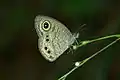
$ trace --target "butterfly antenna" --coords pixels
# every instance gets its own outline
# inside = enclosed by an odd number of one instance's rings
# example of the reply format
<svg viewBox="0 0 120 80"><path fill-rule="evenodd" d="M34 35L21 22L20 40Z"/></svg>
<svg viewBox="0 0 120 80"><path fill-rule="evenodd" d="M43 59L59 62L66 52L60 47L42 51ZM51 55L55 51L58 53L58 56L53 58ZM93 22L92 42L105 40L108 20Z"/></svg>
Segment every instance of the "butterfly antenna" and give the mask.
<svg viewBox="0 0 120 80"><path fill-rule="evenodd" d="M74 35L75 41L76 44L72 46L74 47L71 49L76 50L76 48L77 50L76 45L79 45L79 43L77 39L78 37L79 39L79 35L80 29L81 31L83 27L87 25L85 24L84 24L80 26L77 30Z"/></svg>
<svg viewBox="0 0 120 80"><path fill-rule="evenodd" d="M75 33L79 33L82 29L83 31L83 27L87 25L85 24L84 24L80 26Z"/></svg>

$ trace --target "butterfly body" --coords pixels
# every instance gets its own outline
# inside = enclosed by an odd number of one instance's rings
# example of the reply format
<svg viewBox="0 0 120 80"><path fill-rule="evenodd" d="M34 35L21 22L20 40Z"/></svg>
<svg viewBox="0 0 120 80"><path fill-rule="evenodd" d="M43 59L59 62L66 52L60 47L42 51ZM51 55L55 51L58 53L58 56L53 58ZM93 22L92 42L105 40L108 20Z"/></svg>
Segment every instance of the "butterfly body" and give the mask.
<svg viewBox="0 0 120 80"><path fill-rule="evenodd" d="M52 62L54 61L61 55L74 43L75 39L75 38L67 27L60 22L55 19L51 18L52 17L42 16L37 16L35 19L35 28L37 33L39 37L38 42L38 46L39 50L44 58L49 61Z"/></svg>

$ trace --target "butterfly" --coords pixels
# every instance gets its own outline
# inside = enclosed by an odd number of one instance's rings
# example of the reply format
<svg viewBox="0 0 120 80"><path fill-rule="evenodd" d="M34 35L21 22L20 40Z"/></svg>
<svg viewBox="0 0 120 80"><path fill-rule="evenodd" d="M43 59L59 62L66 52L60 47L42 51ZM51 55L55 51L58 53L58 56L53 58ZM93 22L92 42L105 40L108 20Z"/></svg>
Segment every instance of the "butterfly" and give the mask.
<svg viewBox="0 0 120 80"><path fill-rule="evenodd" d="M43 16L40 15L36 16L35 21L35 27L37 34L39 38L38 39L38 47L40 52L44 58L50 62L53 62L54 61L62 55L76 40L76 38L70 31L66 26L57 20L53 18L47 16Z"/></svg>

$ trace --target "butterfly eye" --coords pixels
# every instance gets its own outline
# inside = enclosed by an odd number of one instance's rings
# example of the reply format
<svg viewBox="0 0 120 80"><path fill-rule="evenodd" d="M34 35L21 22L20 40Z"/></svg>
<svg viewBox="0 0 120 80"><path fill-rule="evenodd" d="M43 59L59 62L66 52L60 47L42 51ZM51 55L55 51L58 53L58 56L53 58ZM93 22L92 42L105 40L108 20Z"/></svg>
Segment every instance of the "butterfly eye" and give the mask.
<svg viewBox="0 0 120 80"><path fill-rule="evenodd" d="M42 28L44 31L48 31L51 27L50 22L48 21L44 21L42 25Z"/></svg>

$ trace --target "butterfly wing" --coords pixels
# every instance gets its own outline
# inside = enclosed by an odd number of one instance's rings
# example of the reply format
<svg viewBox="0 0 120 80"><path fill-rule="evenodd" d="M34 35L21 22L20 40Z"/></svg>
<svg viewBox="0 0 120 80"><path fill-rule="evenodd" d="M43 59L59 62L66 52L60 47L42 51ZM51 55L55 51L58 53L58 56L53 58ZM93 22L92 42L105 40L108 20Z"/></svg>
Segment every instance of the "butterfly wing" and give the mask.
<svg viewBox="0 0 120 80"><path fill-rule="evenodd" d="M37 27L38 23L40 23L45 20L48 20L50 22L51 26L51 27L50 31L46 32L42 32L42 31L43 30L38 30L40 29L36 27L37 30L36 30L38 34L40 33L40 34L42 33L42 35L37 35L39 36L38 42L38 46L41 53L45 59L51 62L55 61L59 56L60 58L60 54L61 56L71 45L72 44L74 43L75 39L71 32L70 31L67 27L57 20L50 17L44 16L40 16L36 18L39 18L35 20L38 20L36 21L36 25Z"/></svg>

